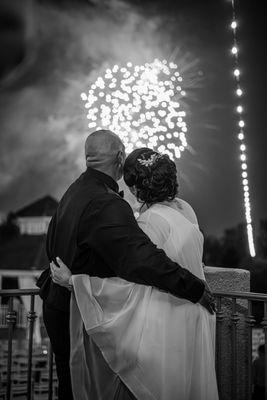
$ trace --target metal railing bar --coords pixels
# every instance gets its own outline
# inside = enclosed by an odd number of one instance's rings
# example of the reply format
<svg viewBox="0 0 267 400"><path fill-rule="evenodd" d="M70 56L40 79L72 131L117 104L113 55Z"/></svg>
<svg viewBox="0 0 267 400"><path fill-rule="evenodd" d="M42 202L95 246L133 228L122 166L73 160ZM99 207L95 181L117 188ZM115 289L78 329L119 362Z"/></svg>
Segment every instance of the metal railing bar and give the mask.
<svg viewBox="0 0 267 400"><path fill-rule="evenodd" d="M233 298L232 301L231 313L232 329L231 341L232 353L232 399L235 400L237 397L237 323L239 318L236 309L236 298Z"/></svg>
<svg viewBox="0 0 267 400"><path fill-rule="evenodd" d="M51 343L49 343L49 352L48 369L49 378L48 393L48 400L52 400L53 398L53 353Z"/></svg>
<svg viewBox="0 0 267 400"><path fill-rule="evenodd" d="M236 298L240 298L249 300L262 301L267 301L267 294L250 292L226 292L216 291L212 293L217 297Z"/></svg>
<svg viewBox="0 0 267 400"><path fill-rule="evenodd" d="M248 311L246 319L246 323L248 328L248 400L252 399L251 398L252 390L252 329L255 322L255 320L252 313L252 301L248 299Z"/></svg>
<svg viewBox="0 0 267 400"><path fill-rule="evenodd" d="M36 318L36 314L34 310L35 295L33 293L31 296L30 310L27 317L29 322L29 338L28 357L28 361L27 382L27 400L31 400L32 396L32 363L33 343L34 323L34 322Z"/></svg>
<svg viewBox="0 0 267 400"><path fill-rule="evenodd" d="M219 296L217 299L216 325L216 372L218 388L219 392L221 392L221 326L223 319L223 315L221 298Z"/></svg>
<svg viewBox="0 0 267 400"><path fill-rule="evenodd" d="M11 399L11 379L12 359L12 345L13 337L14 323L16 320L16 314L13 308L13 300L12 296L9 300L9 307L7 317L6 317L8 325L8 348L7 369L7 380L6 395L6 399L9 400Z"/></svg>
<svg viewBox="0 0 267 400"><path fill-rule="evenodd" d="M11 297L21 295L21 296L26 295L33 295L31 294L38 295L39 293L39 289L31 288L33 289L8 289L0 290L0 297Z"/></svg>

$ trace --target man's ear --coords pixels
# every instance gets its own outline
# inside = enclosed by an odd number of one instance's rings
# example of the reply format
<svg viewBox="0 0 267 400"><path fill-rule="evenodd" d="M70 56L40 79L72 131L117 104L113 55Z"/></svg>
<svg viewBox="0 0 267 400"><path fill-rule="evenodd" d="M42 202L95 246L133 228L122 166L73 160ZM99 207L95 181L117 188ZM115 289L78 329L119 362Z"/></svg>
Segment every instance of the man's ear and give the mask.
<svg viewBox="0 0 267 400"><path fill-rule="evenodd" d="M124 164L124 160L125 162L124 157L125 159L123 151L121 150L119 150L117 154L117 159L118 165L123 166Z"/></svg>

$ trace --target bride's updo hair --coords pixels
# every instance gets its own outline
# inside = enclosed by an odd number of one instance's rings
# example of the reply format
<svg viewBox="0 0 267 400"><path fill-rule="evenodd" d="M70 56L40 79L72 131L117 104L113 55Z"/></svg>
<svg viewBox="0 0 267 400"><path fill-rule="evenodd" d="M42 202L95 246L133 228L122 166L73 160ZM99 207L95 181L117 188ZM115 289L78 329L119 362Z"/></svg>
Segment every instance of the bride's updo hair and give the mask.
<svg viewBox="0 0 267 400"><path fill-rule="evenodd" d="M148 204L152 204L154 203L173 200L176 196L178 192L177 171L175 163L170 159L168 155L158 153L148 148L141 148L133 151L126 159L124 166L124 179L127 186L131 187L135 186L136 190L136 196L139 201Z"/></svg>

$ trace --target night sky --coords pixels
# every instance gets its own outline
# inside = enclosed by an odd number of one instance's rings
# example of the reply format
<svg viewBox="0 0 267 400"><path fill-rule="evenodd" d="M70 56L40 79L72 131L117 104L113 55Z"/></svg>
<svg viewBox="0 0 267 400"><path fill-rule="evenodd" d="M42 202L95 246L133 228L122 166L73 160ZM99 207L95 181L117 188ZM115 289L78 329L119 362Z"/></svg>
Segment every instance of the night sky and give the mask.
<svg viewBox="0 0 267 400"><path fill-rule="evenodd" d="M14 211L42 196L49 194L59 199L70 183L84 170L83 144L88 131L85 111L80 96L106 67L131 61L138 64L152 61L155 57L176 61L185 81L188 131L187 136L189 147L177 162L181 196L192 204L197 213L201 227L206 234L221 234L225 228L234 226L244 220L237 134L237 117L233 109L237 102L233 74L233 61L230 51L232 44L232 33L229 25L232 19L231 0L125 1L25 1L25 10L18 1L2 3L0 11L1 29L0 46L2 54L0 66L1 79L0 103L0 212ZM241 83L245 93L242 102L245 110L244 114L252 213L256 228L261 218L267 218L267 192L266 175L267 171L266 138L267 113L265 96L266 84L265 26L264 13L259 2L244 0L236 0L240 54Z"/></svg>

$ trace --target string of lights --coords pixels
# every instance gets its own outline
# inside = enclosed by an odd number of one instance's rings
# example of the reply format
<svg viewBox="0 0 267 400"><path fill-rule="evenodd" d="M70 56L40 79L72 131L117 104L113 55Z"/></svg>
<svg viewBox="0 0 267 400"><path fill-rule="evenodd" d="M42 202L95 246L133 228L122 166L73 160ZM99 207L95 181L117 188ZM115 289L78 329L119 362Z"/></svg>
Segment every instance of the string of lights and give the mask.
<svg viewBox="0 0 267 400"><path fill-rule="evenodd" d="M244 93L243 88L241 82L241 75L239 59L239 50L237 36L238 23L236 18L235 5L234 0L231 0L232 8L232 20L230 25L233 35L233 44L231 49L231 53L233 57L234 61L234 68L233 72L235 83L235 93L238 100L236 106L235 111L237 115L237 122L238 130L237 137L239 145L239 151L241 171L241 180L243 191L243 198L247 231L249 250L251 257L255 257L256 253L255 250L253 234L253 226L251 212L251 208L250 191L248 173L247 154L246 152L247 150L245 138L245 123L243 115L244 109L242 102L242 98Z"/></svg>

